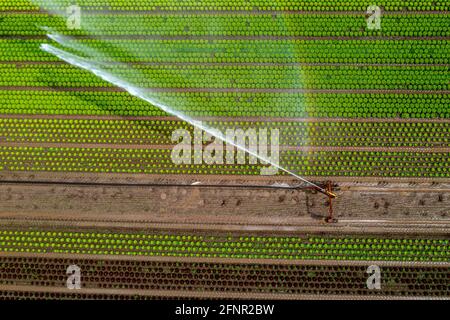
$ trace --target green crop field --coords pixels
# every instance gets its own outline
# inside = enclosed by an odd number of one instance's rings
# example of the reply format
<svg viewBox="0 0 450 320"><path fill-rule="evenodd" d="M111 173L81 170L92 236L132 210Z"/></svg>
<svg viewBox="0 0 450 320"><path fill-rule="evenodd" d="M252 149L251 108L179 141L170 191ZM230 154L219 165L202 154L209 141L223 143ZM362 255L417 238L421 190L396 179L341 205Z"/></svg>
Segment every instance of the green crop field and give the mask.
<svg viewBox="0 0 450 320"><path fill-rule="evenodd" d="M218 234L214 236L184 234L180 235L170 234L134 234L95 232L27 231L12 231L2 230L0 234L0 250L5 252L64 253L87 254L108 254L142 256L216 257L234 258L287 259L320 259L353 260L422 261L440 261L444 262L450 260L450 253L447 249L449 244L448 239L399 238L385 239L378 237L363 237L359 236L337 237L284 237L240 236Z"/></svg>
<svg viewBox="0 0 450 320"><path fill-rule="evenodd" d="M121 268L104 271L111 274L123 267L127 278L133 266L147 263L156 272L153 280L146 274L132 283L154 281L144 290L190 290L193 295L235 286L248 289L256 282L258 293L347 294L331 284L302 284L295 291L283 273L293 269L292 279L315 278L314 259L325 270L335 270L329 279L340 279L343 273L357 279L364 263L380 262L389 267L387 295L435 296L450 293L445 281L450 255L447 223L450 174L450 1L381 1L259 0L78 0L80 27L70 27L73 18L67 10L74 3L70 0L1 0L0 5L0 203L0 270L0 298L9 297L8 285L54 287L41 265L49 258L50 273L65 269L67 256L80 258L80 263L97 267L95 261L106 255ZM279 131L277 174L256 179L267 164L246 153L243 164L230 161L208 164L202 153L191 152L180 165L173 160L173 151L180 137L173 134L180 129L195 140L198 127L224 132L228 129ZM186 183L205 181L249 183L254 180L270 188L305 177L318 192L329 181L325 199L312 188L288 199L302 207L289 216L267 215L244 204L245 196L255 203L261 199L247 191L233 198L233 210L224 199L232 191L215 191L210 199L202 198L202 191L185 191ZM142 212L113 211L107 204L119 201L107 193L126 195L120 184L146 183L167 185L178 179L185 185L156 199L162 203ZM331 188L345 193L352 211L337 228L323 222L320 212L343 206L330 196ZM268 280L258 284L254 271L236 285L230 278L253 268ZM371 5L380 7L380 27L371 28ZM239 146L252 150L260 141L262 136L250 135ZM87 199L82 185L99 184L95 200ZM105 289L104 276L92 276L90 285L97 290ZM192 200L179 210L167 204L172 197L181 202L191 195ZM359 284L339 284L358 295L368 295ZM54 184L46 204L41 199L44 187ZM55 188L68 202L54 205ZM199 277L204 267L218 286ZM212 140L200 137L200 148L208 149ZM277 197L280 207L289 201L268 192L266 198ZM401 184L397 189L382 189L388 182ZM213 260L227 261L221 266L206 265ZM74 214L73 199L79 199L78 214ZM402 266L407 265L415 272L411 278ZM132 288L129 283L113 290ZM403 276L407 284L394 283ZM412 216L420 217L420 221L407 220ZM102 210L115 216L114 222ZM365 215L364 208L377 216ZM428 280L438 285L422 285ZM391 200L398 195L398 204Z"/></svg>

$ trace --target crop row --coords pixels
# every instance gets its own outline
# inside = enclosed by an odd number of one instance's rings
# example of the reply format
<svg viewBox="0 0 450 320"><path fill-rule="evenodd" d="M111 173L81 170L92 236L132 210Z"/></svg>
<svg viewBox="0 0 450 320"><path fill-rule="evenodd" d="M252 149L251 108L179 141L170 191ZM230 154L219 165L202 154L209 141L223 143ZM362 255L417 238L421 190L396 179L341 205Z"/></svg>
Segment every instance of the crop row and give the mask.
<svg viewBox="0 0 450 320"><path fill-rule="evenodd" d="M448 239L391 239L360 237L275 237L218 235L214 236L192 235L93 233L29 231L10 231L2 230L0 234L0 251L7 252L45 252L87 254L104 254L129 255L207 257L243 258L288 259L321 259L344 260L379 260L402 261L448 261L450 254L448 247Z"/></svg>
<svg viewBox="0 0 450 320"><path fill-rule="evenodd" d="M240 164L240 158L233 158L234 165L216 154L216 158L224 164L208 164L207 155L194 152L182 159L186 164L175 164L172 155L172 149L145 149L79 148L37 147L0 147L0 169L12 171L44 171L126 173L170 174L207 174L260 175L263 164L254 164L248 156L243 159L244 164ZM446 178L450 177L450 168L442 164L448 163L448 153L385 152L339 151L341 152L281 150L279 155L280 159L278 163L287 169L305 176L340 176L363 177L405 177ZM279 170L278 174L285 174Z"/></svg>
<svg viewBox="0 0 450 320"><path fill-rule="evenodd" d="M146 15L142 14L134 15L84 15L82 22L83 30L67 30L66 25L66 20L43 14L12 14L0 15L0 35L45 35L45 31L40 27L45 26L69 35L150 35L173 36L197 36L204 35L227 36L235 35L244 36L258 36L262 35L281 36L367 36L375 35L392 36L445 36L449 34L450 17L446 15L434 15L436 14L385 16L382 20L382 30L374 31L367 28L367 23L364 15L326 15L316 14L300 15L282 14L274 16L270 14L258 15L194 15L190 14L182 15Z"/></svg>
<svg viewBox="0 0 450 320"><path fill-rule="evenodd" d="M279 145L300 146L330 146L401 147L450 147L450 123L413 123L379 122L369 123L351 122L347 123L337 122L244 122L203 122L207 126L218 129L225 134L228 129L268 129L266 130L279 129ZM30 119L2 118L0 122L0 140L12 143L78 143L101 144L152 144L156 145L173 144L172 133L179 129L186 129L193 135L193 128L184 122L171 120L115 120L61 119Z"/></svg>
<svg viewBox="0 0 450 320"><path fill-rule="evenodd" d="M246 123L245 122L225 123L206 123L214 128L218 128L225 133L227 128L241 128L245 130L253 128L257 128L278 129L280 133L280 144L292 146L324 146L347 147L349 146L358 147L445 147L450 146L449 124L445 123L415 123L393 122L333 122L331 119L326 122L303 121L295 122Z"/></svg>
<svg viewBox="0 0 450 320"><path fill-rule="evenodd" d="M107 293L117 293L117 289L127 289L136 296L143 292L150 293L150 290L170 290L174 295L186 296L178 292L189 292L203 297L214 292L218 294L233 293L237 296L249 298L254 293L328 295L352 295L357 297L378 295L385 298L391 295L396 296L446 298L449 294L449 286L445 284L449 274L448 268L437 266L382 266L382 285L380 290L371 290L367 288L367 265L351 266L343 262L333 265L313 265L293 264L289 265L270 263L263 264L253 263L219 263L209 262L169 261L122 259L118 260L110 259L56 258L51 256L41 257L18 257L2 256L0 260L0 284L11 285L16 288L26 285L40 288L45 287L47 292L66 292L71 290L61 290L67 286L67 267L76 264L81 270L81 287L88 289L113 289Z"/></svg>
<svg viewBox="0 0 450 320"><path fill-rule="evenodd" d="M158 0L153 1L143 0L136 0L131 3L126 0L78 0L77 4L87 10L162 10L169 11L206 10L229 11L241 10L252 11L256 10L261 11L273 10L282 11L296 11L300 10L309 11L366 11L370 3L364 0L342 1L325 2L320 0L308 0L298 1L278 0L269 2L261 0L237 0L233 1L213 0L196 1ZM380 0L375 3L387 11L398 11L409 10L413 11L424 10L449 10L449 5L447 1L441 0L431 2L422 0L409 1L405 2L390 0ZM73 1L69 0L50 1L44 0L3 0L0 6L0 10L37 10L40 6L45 9L60 10L65 10L66 7L73 5Z"/></svg>
<svg viewBox="0 0 450 320"><path fill-rule="evenodd" d="M411 68L387 66L372 67L340 66L224 66L187 65L182 66L172 65L133 66L132 67L116 66L112 67L114 74L146 88L210 88L247 89L251 88L264 89L361 89L379 89L446 90L450 89L450 73L448 67L430 66L419 66ZM31 64L20 65L10 64L0 64L0 86L36 86L69 87L111 87L111 84L84 70L68 65L43 64L39 65Z"/></svg>
<svg viewBox="0 0 450 320"><path fill-rule="evenodd" d="M407 63L438 64L447 64L450 56L449 42L445 40L345 40L211 40L131 40L127 39L119 40L80 39L75 41L75 45L80 44L97 51L95 59L100 60L109 60L125 62L202 62L228 62L289 63L293 62L310 63ZM0 61L58 61L58 58L40 49L41 43L50 43L46 40L30 39L25 40L17 39L0 40L0 50L4 52L0 57Z"/></svg>
<svg viewBox="0 0 450 320"><path fill-rule="evenodd" d="M406 94L364 94L310 93L306 94L294 93L268 93L220 92L209 93L203 92L182 92L174 93L162 92L157 94L158 98L168 106L192 116L215 116L238 117L250 116L267 117L334 117L367 118L373 117L384 118L400 117L405 118L450 118L450 95L440 94L412 95ZM62 92L14 90L0 90L0 100L9 102L5 104L0 104L0 113L7 114L109 115L132 116L167 116L165 112L147 102L123 92Z"/></svg>

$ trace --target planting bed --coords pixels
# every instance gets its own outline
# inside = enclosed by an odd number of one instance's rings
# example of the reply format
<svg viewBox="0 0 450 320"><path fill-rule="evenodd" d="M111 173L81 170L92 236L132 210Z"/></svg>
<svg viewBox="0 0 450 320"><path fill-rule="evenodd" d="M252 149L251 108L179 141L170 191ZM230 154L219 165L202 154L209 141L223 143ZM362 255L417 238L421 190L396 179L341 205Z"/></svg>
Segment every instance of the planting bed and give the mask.
<svg viewBox="0 0 450 320"><path fill-rule="evenodd" d="M67 279L66 270L68 266L75 264L84 270L83 279L84 289L101 289L105 291L123 289L131 293L171 292L172 297L187 292L202 297L209 293L220 292L229 297L250 297L254 294L264 294L268 297L275 298L279 295L285 296L308 295L314 296L327 295L335 296L346 295L353 297L375 296L432 297L448 296L449 287L444 284L449 275L449 266L382 266L384 290L370 290L365 286L366 278L366 266L346 263L326 264L315 263L311 264L268 264L245 262L247 263L203 262L177 260L125 260L53 257L49 255L29 257L14 256L8 257L0 256L1 268L0 283L4 286L32 286L44 288L64 288Z"/></svg>
<svg viewBox="0 0 450 320"><path fill-rule="evenodd" d="M282 237L255 236L251 235L242 236L219 234L212 235L202 234L132 234L96 232L28 231L5 231L0 231L0 252L19 252L42 253L46 252L80 254L100 254L146 256L161 256L235 258L286 259L303 260L307 259L330 260L348 260L413 261L429 261L446 262L450 260L449 239L436 237L429 239L409 237L403 238L364 237L359 235L332 237L320 237L313 235L306 235Z"/></svg>

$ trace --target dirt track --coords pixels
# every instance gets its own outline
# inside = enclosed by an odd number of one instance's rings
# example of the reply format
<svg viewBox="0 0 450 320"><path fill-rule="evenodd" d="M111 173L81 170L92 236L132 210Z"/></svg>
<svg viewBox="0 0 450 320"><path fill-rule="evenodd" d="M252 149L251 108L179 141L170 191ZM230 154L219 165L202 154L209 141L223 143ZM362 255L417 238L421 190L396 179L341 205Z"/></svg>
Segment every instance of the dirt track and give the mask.
<svg viewBox="0 0 450 320"><path fill-rule="evenodd" d="M53 225L68 222L81 226L88 224L102 226L121 227L141 225L147 227L157 224L171 228L207 228L254 230L261 228L298 231L305 227L331 230L335 227L364 230L371 228L388 232L397 232L410 224L409 232L417 231L424 227L426 231L445 232L450 222L450 194L448 185L404 185L392 184L385 186L370 184L343 185L342 190L337 189L338 198L333 202L335 217L344 222L332 227L324 223L323 219L328 215L328 198L310 191L286 189L266 189L255 186L244 189L235 187L156 186L142 185L63 184L21 183L17 182L0 184L0 217L4 224L18 224Z"/></svg>

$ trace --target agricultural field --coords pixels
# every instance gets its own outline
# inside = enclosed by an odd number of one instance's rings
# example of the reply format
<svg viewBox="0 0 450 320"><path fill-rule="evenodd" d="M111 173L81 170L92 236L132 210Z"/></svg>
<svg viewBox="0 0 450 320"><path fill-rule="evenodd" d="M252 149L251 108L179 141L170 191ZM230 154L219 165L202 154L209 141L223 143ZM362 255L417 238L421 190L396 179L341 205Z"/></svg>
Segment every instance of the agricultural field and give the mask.
<svg viewBox="0 0 450 320"><path fill-rule="evenodd" d="M344 299L450 299L450 18L448 1L319 1L272 1L78 0L74 9L70 0L2 0L0 4L0 299ZM66 288L67 268L73 264L82 270L81 289ZM368 266L381 268L381 290L366 287ZM247 135L243 138L224 136L229 129ZM366 11L372 4L380 8L379 18ZM382 24L374 28L370 24L374 17Z"/></svg>

